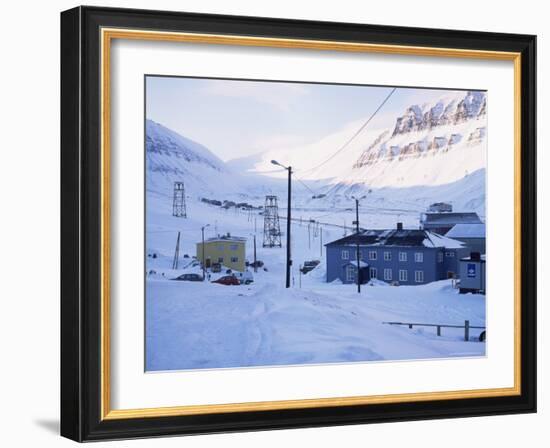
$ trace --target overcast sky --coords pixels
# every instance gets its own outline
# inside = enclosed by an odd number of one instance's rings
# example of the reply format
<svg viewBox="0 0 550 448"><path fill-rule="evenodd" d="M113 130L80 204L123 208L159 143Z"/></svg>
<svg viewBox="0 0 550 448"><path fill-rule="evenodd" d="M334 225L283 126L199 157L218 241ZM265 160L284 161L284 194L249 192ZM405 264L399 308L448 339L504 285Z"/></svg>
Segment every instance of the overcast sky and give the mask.
<svg viewBox="0 0 550 448"><path fill-rule="evenodd" d="M380 105L394 87L353 86L341 85L228 80L222 80L147 76L146 81L146 117L151 119L207 147L223 160L238 158L267 150L314 142L345 127L349 123L367 119ZM369 125L369 129L392 126L397 114L402 114L410 104L429 102L445 93L435 90L398 88Z"/></svg>

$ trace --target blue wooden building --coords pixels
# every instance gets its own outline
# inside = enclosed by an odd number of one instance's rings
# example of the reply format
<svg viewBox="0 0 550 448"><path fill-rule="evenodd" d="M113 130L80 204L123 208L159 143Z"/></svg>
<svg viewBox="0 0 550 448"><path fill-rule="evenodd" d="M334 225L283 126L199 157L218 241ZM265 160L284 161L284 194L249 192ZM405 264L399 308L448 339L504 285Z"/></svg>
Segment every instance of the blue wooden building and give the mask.
<svg viewBox="0 0 550 448"><path fill-rule="evenodd" d="M338 279L345 283L356 283L359 264L360 282L365 283L372 279L376 279L391 283L397 283L401 285L415 285L428 283L439 280L456 277L459 271L459 259L468 254L468 249L460 242L426 230L410 229L403 229L400 222L396 229L378 230L368 230L350 235L326 244L327 283ZM359 244L359 263L357 263L357 244Z"/></svg>

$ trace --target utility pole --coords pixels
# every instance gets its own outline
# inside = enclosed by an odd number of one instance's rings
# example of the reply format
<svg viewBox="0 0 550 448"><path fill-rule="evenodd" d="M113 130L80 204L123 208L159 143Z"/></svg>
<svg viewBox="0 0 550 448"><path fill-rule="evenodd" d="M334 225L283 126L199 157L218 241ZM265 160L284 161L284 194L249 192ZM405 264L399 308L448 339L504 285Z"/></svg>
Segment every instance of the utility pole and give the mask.
<svg viewBox="0 0 550 448"><path fill-rule="evenodd" d="M287 214L287 255L286 278L286 288L290 288L290 271L292 262L291 257L291 178L292 170L290 165L288 168L288 191Z"/></svg>
<svg viewBox="0 0 550 448"><path fill-rule="evenodd" d="M323 230L321 226L320 228L320 257L322 257L323 253Z"/></svg>
<svg viewBox="0 0 550 448"><path fill-rule="evenodd" d="M288 187L287 210L287 230L286 234L287 242L286 253L287 251L286 278L286 288L290 288L290 274L292 262L291 257L291 180L292 170L291 165L287 167L272 159L271 163L279 166L287 170L288 174Z"/></svg>
<svg viewBox="0 0 550 448"><path fill-rule="evenodd" d="M355 198L356 208L356 222L355 220L356 226L356 252L357 270L357 274L356 276L357 280L357 292L360 293L361 291L360 272L360 260L359 237L359 199Z"/></svg>
<svg viewBox="0 0 550 448"><path fill-rule="evenodd" d="M308 222L308 249L311 249L311 236L310 232L311 222L311 218Z"/></svg>
<svg viewBox="0 0 550 448"><path fill-rule="evenodd" d="M202 248L201 246L202 252L202 263L203 281L207 280L206 279L206 269L205 262L206 264L205 255L205 244L204 233L204 229L210 225L208 224L205 225L201 227L202 239Z"/></svg>
<svg viewBox="0 0 550 448"><path fill-rule="evenodd" d="M257 260L256 243L256 236L254 233L253 243L254 241L254 271L256 274L257 270Z"/></svg>
<svg viewBox="0 0 550 448"><path fill-rule="evenodd" d="M179 261L179 257L180 237L180 231L178 231L177 241L175 251L172 267L173 270L177 270L178 268Z"/></svg>

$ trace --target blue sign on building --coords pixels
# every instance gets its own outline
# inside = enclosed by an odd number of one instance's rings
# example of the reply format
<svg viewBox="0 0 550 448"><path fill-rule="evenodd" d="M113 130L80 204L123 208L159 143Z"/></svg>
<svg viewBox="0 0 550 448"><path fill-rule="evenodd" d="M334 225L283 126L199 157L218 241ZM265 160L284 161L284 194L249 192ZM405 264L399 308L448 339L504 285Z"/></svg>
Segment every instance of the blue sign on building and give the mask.
<svg viewBox="0 0 550 448"><path fill-rule="evenodd" d="M476 276L476 264L472 263L468 263L467 266L467 276L470 278L475 278Z"/></svg>

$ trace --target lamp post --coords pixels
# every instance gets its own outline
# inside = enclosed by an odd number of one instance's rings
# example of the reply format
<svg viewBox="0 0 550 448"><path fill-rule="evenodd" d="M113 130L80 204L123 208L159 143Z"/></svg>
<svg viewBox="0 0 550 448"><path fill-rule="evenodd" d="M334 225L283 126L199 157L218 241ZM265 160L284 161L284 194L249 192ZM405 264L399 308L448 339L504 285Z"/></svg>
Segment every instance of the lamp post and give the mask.
<svg viewBox="0 0 550 448"><path fill-rule="evenodd" d="M356 226L356 251L357 273L356 277L357 279L357 292L359 293L361 292L360 271L360 260L359 237L359 200L364 198L365 196L358 198L351 196L355 200L356 210L356 218L355 222Z"/></svg>
<svg viewBox="0 0 550 448"><path fill-rule="evenodd" d="M210 226L211 225L207 224L201 227L202 239L202 265L203 277L203 281L207 280L206 279L205 257L205 249L204 230L205 228Z"/></svg>
<svg viewBox="0 0 550 448"><path fill-rule="evenodd" d="M290 245L291 235L291 180L292 170L291 166L286 167L275 160L272 160L271 163L281 167L288 171L288 188L287 211L287 252L286 275L286 288L290 288L290 270L292 262L291 257L291 249Z"/></svg>

